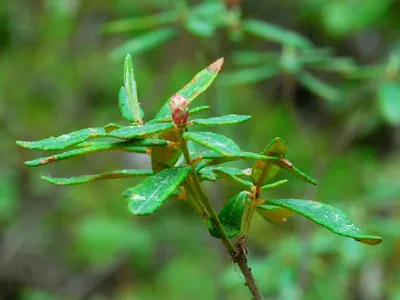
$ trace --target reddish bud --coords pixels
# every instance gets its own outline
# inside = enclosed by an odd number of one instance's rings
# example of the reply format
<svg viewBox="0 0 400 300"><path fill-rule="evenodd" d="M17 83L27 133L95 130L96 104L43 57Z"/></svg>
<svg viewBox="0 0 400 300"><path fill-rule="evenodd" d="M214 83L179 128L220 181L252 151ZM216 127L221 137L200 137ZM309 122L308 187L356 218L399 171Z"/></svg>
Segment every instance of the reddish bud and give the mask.
<svg viewBox="0 0 400 300"><path fill-rule="evenodd" d="M174 94L171 98L170 108L172 115L173 122L177 125L182 125L186 123L187 122L188 114L188 103L186 99L182 96L178 94Z"/></svg>

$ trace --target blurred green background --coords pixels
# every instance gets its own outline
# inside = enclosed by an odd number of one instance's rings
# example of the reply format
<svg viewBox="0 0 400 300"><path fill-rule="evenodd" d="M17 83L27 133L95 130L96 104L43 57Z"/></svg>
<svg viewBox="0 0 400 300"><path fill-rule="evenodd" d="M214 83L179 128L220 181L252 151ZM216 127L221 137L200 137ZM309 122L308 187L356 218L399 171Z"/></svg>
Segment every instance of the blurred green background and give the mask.
<svg viewBox="0 0 400 300"><path fill-rule="evenodd" d="M45 154L15 147L15 140L36 140L88 127L102 126L110 122L125 123L118 110L118 91L123 82L123 59L126 53L132 53L138 87L139 99L148 117L154 115L165 101L191 79L193 75L220 57L225 57L224 67L215 84L196 101L211 106L210 116L234 113L252 115L252 119L244 124L215 129L236 141L246 151L260 152L274 136L281 136L288 144L288 158L319 182L319 187L310 187L283 171L277 177L290 179L286 186L269 191L264 197L302 198L321 201L341 208L366 233L382 235L384 242L373 248L333 234L295 215L284 224L272 225L257 216L253 223L249 240L249 262L266 299L400 299L400 184L400 17L400 2L395 0L274 0L266 1L244 0L209 1L161 0L154 1L6 0L0 3L0 225L0 299L42 300L47 299L250 299L249 292L218 241L210 237L203 222L182 202L170 202L151 217L132 217L120 193L136 183L129 179L99 182L69 187L56 187L40 180L40 175L71 176L127 168L148 168L149 160L138 155L118 153L102 153L29 170L22 162ZM227 182L206 183L207 193L219 209L227 198L240 190ZM244 168L252 165L240 163Z"/></svg>

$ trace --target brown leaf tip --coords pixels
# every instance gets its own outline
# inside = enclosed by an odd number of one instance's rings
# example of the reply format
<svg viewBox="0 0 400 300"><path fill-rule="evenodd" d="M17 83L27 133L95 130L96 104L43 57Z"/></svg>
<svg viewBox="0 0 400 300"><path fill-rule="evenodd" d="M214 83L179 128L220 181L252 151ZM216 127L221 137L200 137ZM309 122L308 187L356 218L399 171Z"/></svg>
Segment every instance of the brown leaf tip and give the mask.
<svg viewBox="0 0 400 300"><path fill-rule="evenodd" d="M217 72L218 73L221 69L224 62L224 58L223 57L219 59L207 67L207 69L213 72Z"/></svg>

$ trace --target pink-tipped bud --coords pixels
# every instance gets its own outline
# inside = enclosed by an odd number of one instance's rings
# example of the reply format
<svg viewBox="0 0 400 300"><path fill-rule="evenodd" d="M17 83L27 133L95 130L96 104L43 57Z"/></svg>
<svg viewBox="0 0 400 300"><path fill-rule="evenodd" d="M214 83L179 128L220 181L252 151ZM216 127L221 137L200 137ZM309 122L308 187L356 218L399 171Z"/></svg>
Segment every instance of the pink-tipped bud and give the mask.
<svg viewBox="0 0 400 300"><path fill-rule="evenodd" d="M184 124L187 122L188 114L188 103L186 99L182 96L178 94L174 94L171 98L170 108L172 115L173 123L179 126Z"/></svg>

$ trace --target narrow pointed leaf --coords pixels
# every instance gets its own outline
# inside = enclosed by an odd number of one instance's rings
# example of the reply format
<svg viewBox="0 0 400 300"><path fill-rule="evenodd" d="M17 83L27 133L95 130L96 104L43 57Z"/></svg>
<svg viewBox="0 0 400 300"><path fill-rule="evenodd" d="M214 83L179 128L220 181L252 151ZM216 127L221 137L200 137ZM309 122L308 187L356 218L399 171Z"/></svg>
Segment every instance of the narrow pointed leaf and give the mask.
<svg viewBox="0 0 400 300"><path fill-rule="evenodd" d="M260 205L256 207L256 211L266 220L274 224L287 221L288 217L289 217L294 214L293 213L293 212L285 208L273 205Z"/></svg>
<svg viewBox="0 0 400 300"><path fill-rule="evenodd" d="M279 171L280 167L275 164L275 163L271 161L257 160L254 164L252 170L252 181L256 186L260 186L264 183L272 179ZM267 146L261 154L262 155L268 156L285 157L287 151L287 147L285 142L281 138L277 137L272 140Z"/></svg>
<svg viewBox="0 0 400 300"><path fill-rule="evenodd" d="M174 168L166 169L152 176L147 178L137 186L126 190L123 194L124 198L128 200L128 208L130 212L136 215L149 215L155 212L175 191L185 180L191 171L191 167L176 167Z"/></svg>
<svg viewBox="0 0 400 300"><path fill-rule="evenodd" d="M141 138L157 133L161 132L166 131L174 127L174 124L170 123L163 123L159 124L147 124L135 126L124 127L109 133L109 136L112 137L124 139L132 139Z"/></svg>
<svg viewBox="0 0 400 300"><path fill-rule="evenodd" d="M209 106L198 106L188 111L189 117L196 115L210 108ZM159 119L155 119L148 122L149 123L161 123L172 122L172 118L171 114L167 116L166 116L163 118Z"/></svg>
<svg viewBox="0 0 400 300"><path fill-rule="evenodd" d="M173 167L177 161L182 152L180 148L172 145L168 145L167 147L157 148L153 148L151 155L151 162L153 171L156 173L166 168ZM177 143L179 140L176 129L174 128L169 130L161 133L159 137L163 139L168 141Z"/></svg>
<svg viewBox="0 0 400 300"><path fill-rule="evenodd" d="M239 69L241 70L233 71L228 73L224 73L221 77L218 83L219 86L236 86L241 85L254 84L271 78L278 75L280 71L277 65L268 65L267 66Z"/></svg>
<svg viewBox="0 0 400 300"><path fill-rule="evenodd" d="M202 169L202 170L206 170L211 172L216 171L221 171L228 174L238 177L246 177L250 176L251 169L241 169L233 167L207 167Z"/></svg>
<svg viewBox="0 0 400 300"><path fill-rule="evenodd" d="M325 100L327 100L331 102L338 102L340 99L340 94L336 88L322 81L310 73L304 71L302 72L297 77L298 81L306 88L316 95Z"/></svg>
<svg viewBox="0 0 400 300"><path fill-rule="evenodd" d="M247 187L251 187L253 186L252 182L242 179L236 176L229 172L226 172L222 169L214 169L213 172L218 175L222 178L226 179L235 183L238 183Z"/></svg>
<svg viewBox="0 0 400 300"><path fill-rule="evenodd" d="M396 82L383 82L378 88L378 106L382 115L387 123L394 126L400 125L400 83Z"/></svg>
<svg viewBox="0 0 400 300"><path fill-rule="evenodd" d="M284 184L288 182L288 180L284 179L286 180L282 180L269 184L263 185L261 188L261 190L266 190L268 189L277 187Z"/></svg>
<svg viewBox="0 0 400 300"><path fill-rule="evenodd" d="M215 165L227 162L239 160L254 160L273 161L275 162L280 158L271 156L266 156L249 152L241 152L225 155L210 150L203 153L198 156L197 159L201 159L199 158L205 159L210 161L206 164L209 165Z"/></svg>
<svg viewBox="0 0 400 300"><path fill-rule="evenodd" d="M239 115L231 114L233 115L229 115L218 117L214 117L202 119L198 119L192 120L192 123L197 125L210 126L225 125L242 123L250 119L251 117L252 116L243 115Z"/></svg>
<svg viewBox="0 0 400 300"><path fill-rule="evenodd" d="M17 145L25 148L37 150L47 150L45 151L54 150L61 150L67 148L85 141L91 138L104 137L108 135L104 128L86 128L56 137L52 137L37 141L16 141Z"/></svg>
<svg viewBox="0 0 400 300"><path fill-rule="evenodd" d="M231 197L219 213L218 216L227 234L230 238L235 236L240 233L242 225L242 219L246 206L248 202L248 192L244 191ZM212 236L217 238L221 238L220 233L214 224L209 220L208 225L209 232Z"/></svg>
<svg viewBox="0 0 400 300"><path fill-rule="evenodd" d="M114 50L111 54L111 58L118 59L125 57L126 54L129 53L133 55L141 53L153 48L161 44L174 37L178 33L177 28L159 28L161 29L156 29L127 41Z"/></svg>
<svg viewBox="0 0 400 300"><path fill-rule="evenodd" d="M104 126L104 130L108 133L117 129L121 128L122 126L118 124L114 123L110 123Z"/></svg>
<svg viewBox="0 0 400 300"><path fill-rule="evenodd" d="M71 185L82 184L97 180L105 180L112 179L127 178L140 177L152 175L154 173L150 170L131 170L128 169L124 170L119 170L90 175L85 175L73 177L65 178L59 178L48 176L42 176L41 178L46 181L53 184L58 185Z"/></svg>
<svg viewBox="0 0 400 300"><path fill-rule="evenodd" d="M31 166L39 166L58 161L71 158L80 156L92 153L113 150L117 150L129 152L142 153L146 153L147 148L142 145L161 146L166 145L166 142L162 140L155 140L156 142L152 144L152 141L148 142L145 140L134 140L134 141L110 143L104 142L95 143L91 143L86 147L75 149L43 158L38 158L30 161L26 161L24 165Z"/></svg>
<svg viewBox="0 0 400 300"><path fill-rule="evenodd" d="M281 158L276 161L276 164L288 171L298 178L308 183L315 185L317 185L317 182L312 178L298 169L290 162L287 159Z"/></svg>
<svg viewBox="0 0 400 300"><path fill-rule="evenodd" d="M133 123L134 121L135 123L135 118L133 114L133 110L129 102L129 99L125 90L125 87L122 86L119 91L119 97L118 95L119 105L120 111L122 116L128 121Z"/></svg>
<svg viewBox="0 0 400 300"><path fill-rule="evenodd" d="M366 235L362 234L358 228L348 218L342 211L329 205L319 202L307 200L295 199L278 199L274 200L267 200L265 203L286 208L303 216L317 224L322 226L335 233L343 236L352 238L362 243L373 245L378 244L382 242L382 238L378 236Z"/></svg>
<svg viewBox="0 0 400 300"><path fill-rule="evenodd" d="M277 42L283 44L305 49L313 47L310 41L297 33L263 21L253 20L244 20L242 26L243 30L258 37L264 38L264 39Z"/></svg>
<svg viewBox="0 0 400 300"><path fill-rule="evenodd" d="M216 61L195 75L193 79L189 83L176 93L182 96L187 100L189 104L209 87L214 80L217 76L222 66L223 62L223 58L221 58ZM162 119L170 114L169 105L171 100L169 98L154 119Z"/></svg>
<svg viewBox="0 0 400 300"><path fill-rule="evenodd" d="M129 121L132 119L138 124L142 124L142 111L139 105L138 99L136 82L134 77L132 57L128 54L125 59L124 66L124 89L120 91L120 107L123 117L128 116L127 120ZM125 91L126 97L123 96Z"/></svg>
<svg viewBox="0 0 400 300"><path fill-rule="evenodd" d="M230 139L222 135L210 132L186 132L183 136L187 139L191 140L203 146L223 155L234 155L241 152L241 151L238 145Z"/></svg>

